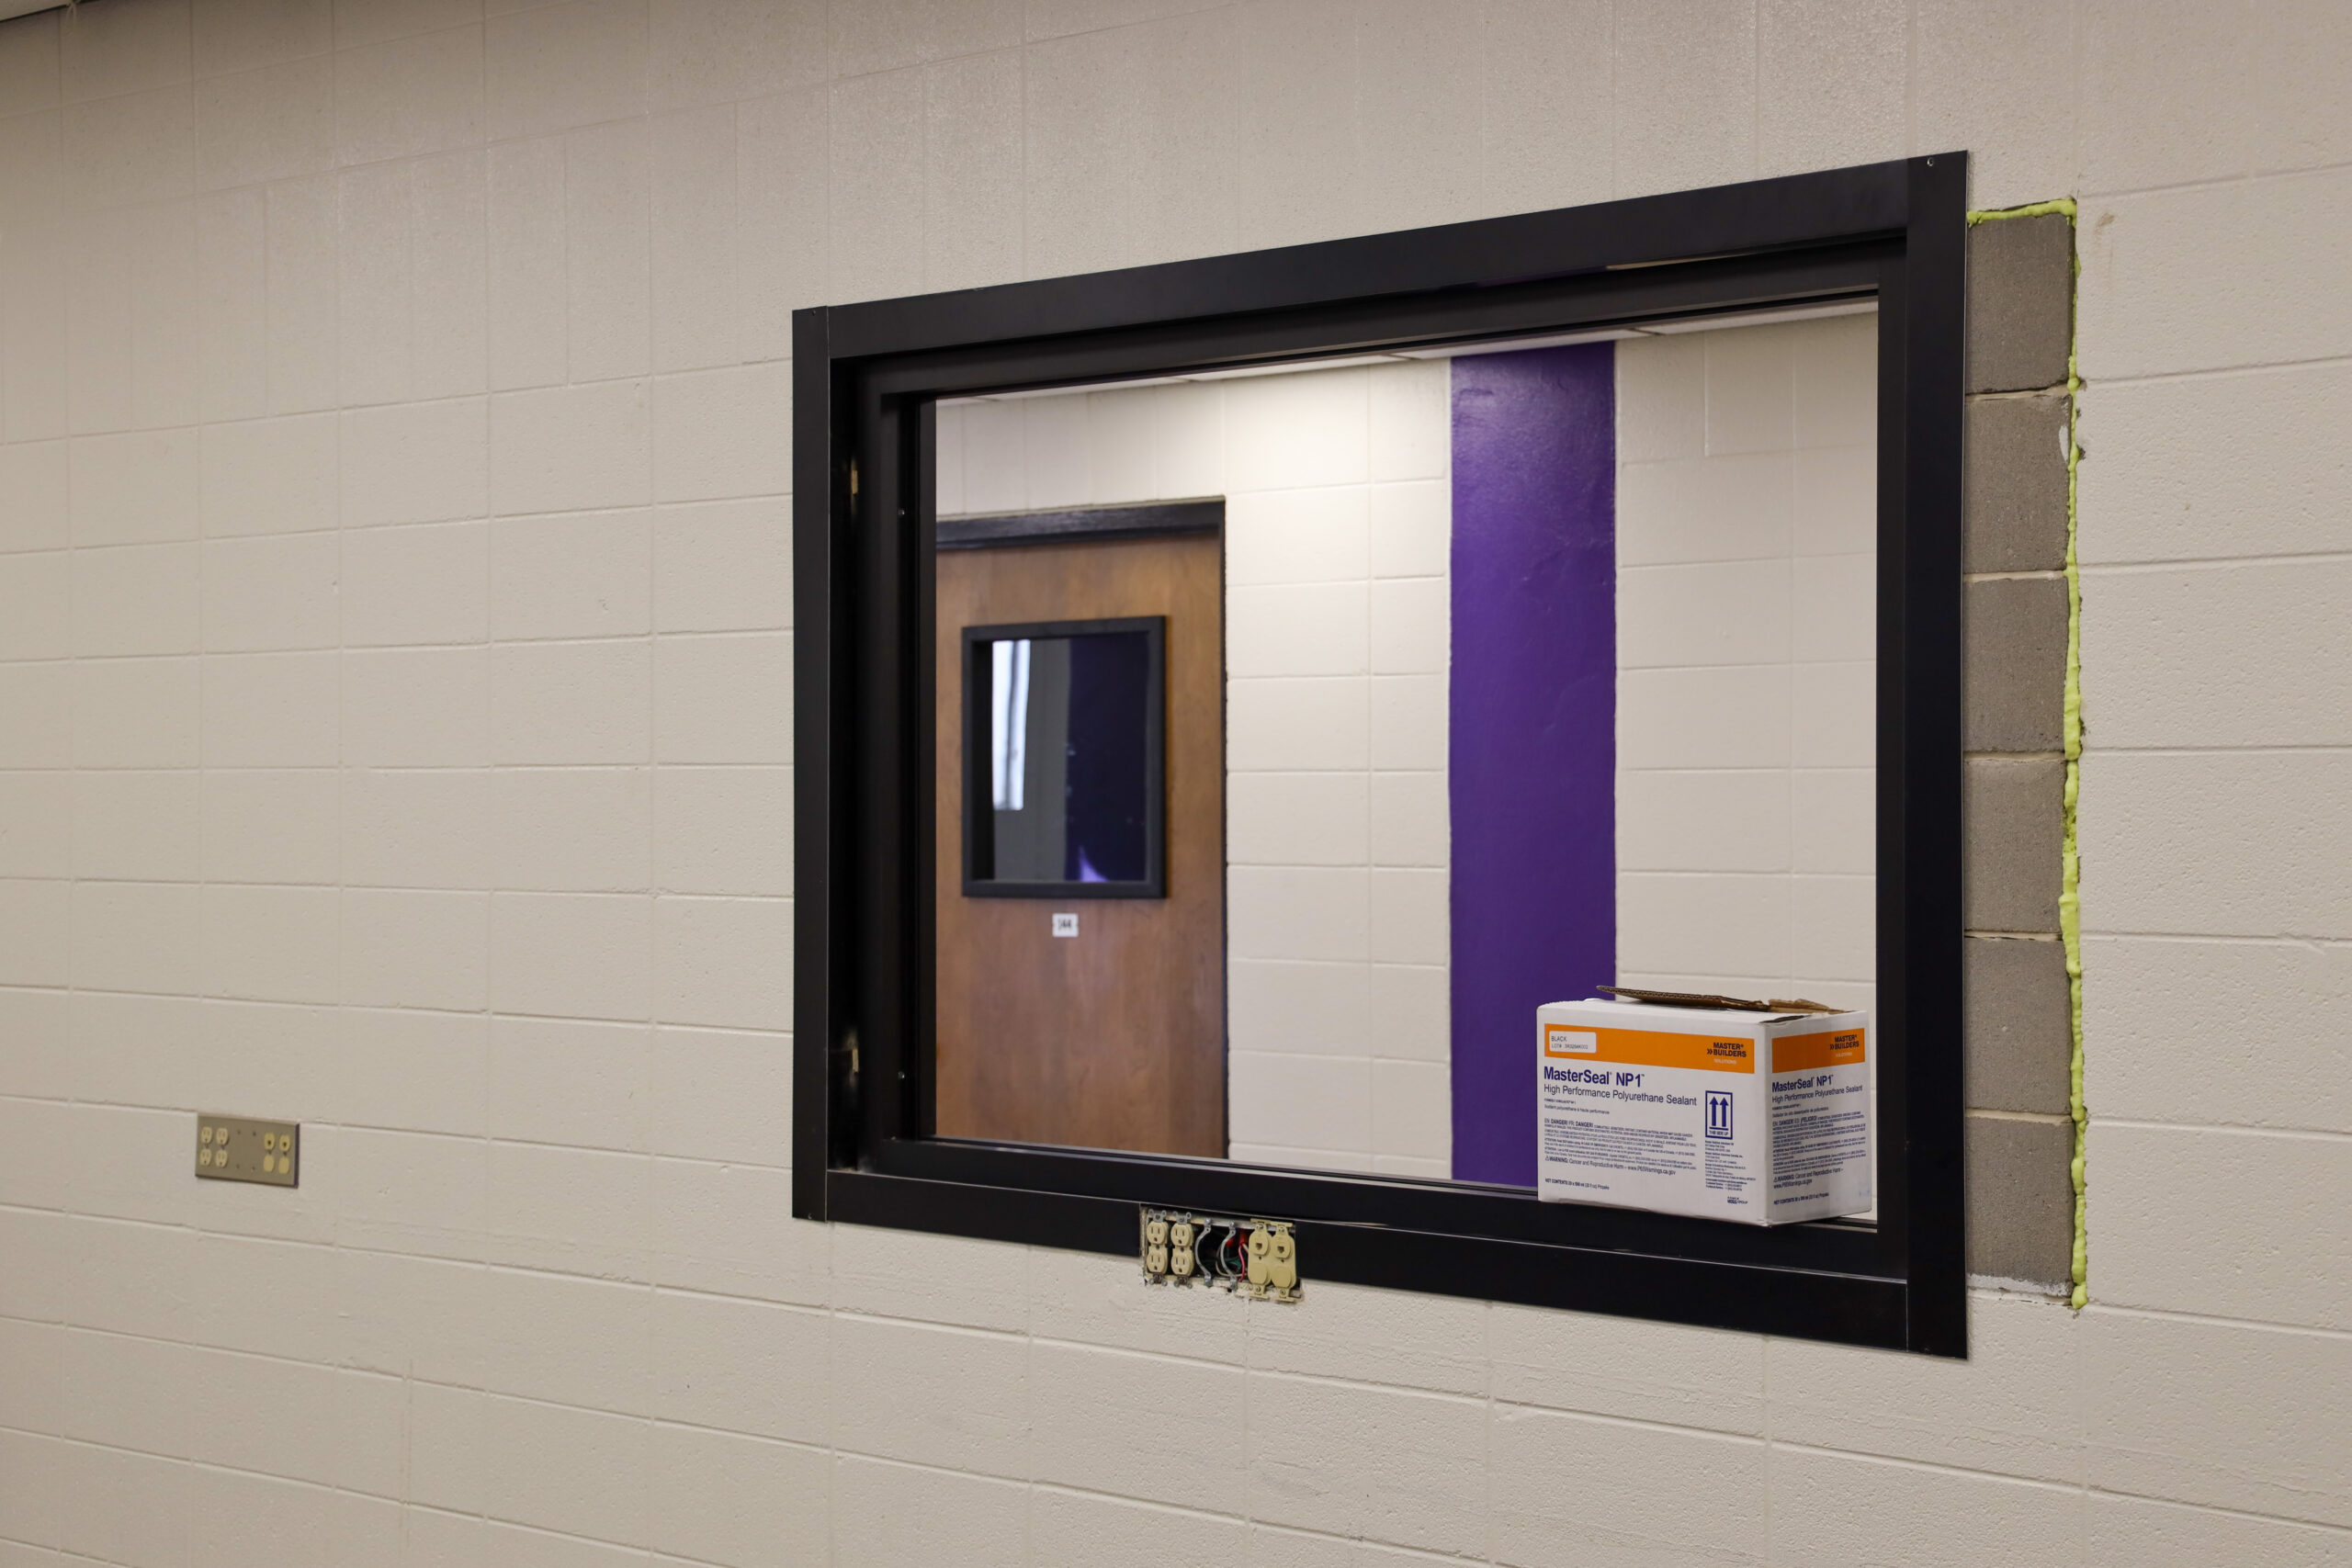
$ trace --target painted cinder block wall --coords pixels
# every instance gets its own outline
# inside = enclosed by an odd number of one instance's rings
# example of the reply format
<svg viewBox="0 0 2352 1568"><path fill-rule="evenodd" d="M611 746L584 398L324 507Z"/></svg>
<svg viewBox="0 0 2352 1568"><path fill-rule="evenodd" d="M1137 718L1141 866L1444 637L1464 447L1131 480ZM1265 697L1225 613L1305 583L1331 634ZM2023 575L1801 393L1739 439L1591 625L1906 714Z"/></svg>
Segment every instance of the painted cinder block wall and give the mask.
<svg viewBox="0 0 2352 1568"><path fill-rule="evenodd" d="M1145 0L841 3L101 0L0 26L0 1537L17 1564L1144 1562L1168 1551L1306 1562L2343 1562L2352 1547L2352 1104L2343 1040L2352 1004L2352 668L2338 633L2352 549L2352 316L2333 279L2352 220L2352 13L2335 5L1322 1L1195 9ZM784 491L789 309L1586 201L1964 145L1980 207L2079 197L2085 753L2081 780L2090 1305L1980 1290L1965 1363L1321 1285L1297 1313L1141 1293L1117 1260L786 1220L789 688ZM196 1106L303 1119L301 1190L198 1188L186 1156Z"/></svg>
<svg viewBox="0 0 2352 1568"><path fill-rule="evenodd" d="M1762 997L1803 997L1846 1008L1874 1004L1875 479L1876 315L1863 314L1634 339L1618 344L1616 835L1619 980L1629 985Z"/></svg>

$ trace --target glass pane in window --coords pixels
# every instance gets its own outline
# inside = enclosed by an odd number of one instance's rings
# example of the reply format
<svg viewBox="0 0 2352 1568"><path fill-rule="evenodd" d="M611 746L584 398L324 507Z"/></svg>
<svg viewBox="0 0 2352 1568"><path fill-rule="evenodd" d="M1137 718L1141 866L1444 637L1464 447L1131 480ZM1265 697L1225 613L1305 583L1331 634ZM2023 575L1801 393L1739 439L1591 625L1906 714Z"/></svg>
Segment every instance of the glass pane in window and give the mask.
<svg viewBox="0 0 2352 1568"><path fill-rule="evenodd" d="M935 473L940 536L993 541L936 555L943 649L976 623L1158 616L1164 626L1163 745L1155 774L1140 760L1136 645L1113 637L999 636L970 667L986 688L988 877L1046 889L1026 904L943 874L937 902L939 1131L956 1135L1214 1156L1265 1165L1533 1187L1538 1157L1536 1008L1621 987L1868 1010L1874 992L1877 315L1866 300L1759 320L1665 322L1542 341L1410 352L950 400L937 408ZM1164 788L1164 891L1133 904L1051 894L1137 876L1141 775ZM940 747L978 718L957 713L943 652ZM1211 523L1153 535L1152 518L1207 508Z"/></svg>
<svg viewBox="0 0 2352 1568"><path fill-rule="evenodd" d="M983 857L975 861L975 879L1022 884L1141 882L1147 878L1148 816L1152 801L1148 681L1151 673L1147 637L1139 631L1067 636L984 638L985 659L973 664L974 677L985 678L990 830Z"/></svg>

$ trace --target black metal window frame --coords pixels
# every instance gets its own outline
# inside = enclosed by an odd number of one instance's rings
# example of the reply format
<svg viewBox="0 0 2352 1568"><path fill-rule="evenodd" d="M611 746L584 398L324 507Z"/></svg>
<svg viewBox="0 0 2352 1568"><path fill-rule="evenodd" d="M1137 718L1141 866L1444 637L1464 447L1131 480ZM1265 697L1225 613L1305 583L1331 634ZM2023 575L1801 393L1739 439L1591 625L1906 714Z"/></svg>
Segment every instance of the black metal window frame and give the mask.
<svg viewBox="0 0 2352 1568"><path fill-rule="evenodd" d="M1293 1220L1305 1279L1345 1281L1958 1356L1966 1354L1962 1062L1961 530L1967 158L1956 152L1596 205L1071 277L802 310L795 313L796 953L793 1211L799 1217L1132 1254L1138 1205ZM1004 1145L930 1137L933 932L933 407L938 399L1540 335L1868 298L1880 310L1876 744L1877 1220L1764 1227L1539 1200L1528 1190L1249 1167L1216 1160Z"/></svg>
<svg viewBox="0 0 2352 1568"><path fill-rule="evenodd" d="M1166 897L1165 832L1165 616L1136 616L960 627L963 717L962 890L966 897L1040 899L1155 899ZM990 644L1000 640L1052 638L1122 633L1142 635L1146 649L1144 724L1144 874L1139 880L1022 882L978 874L993 843L994 829L988 741L991 723L989 671L982 666Z"/></svg>
<svg viewBox="0 0 2352 1568"><path fill-rule="evenodd" d="M972 514L937 517L934 531L934 550L947 551L1064 543L1105 542L1222 533L1225 507L1223 497L1175 502L1114 505L1057 511Z"/></svg>

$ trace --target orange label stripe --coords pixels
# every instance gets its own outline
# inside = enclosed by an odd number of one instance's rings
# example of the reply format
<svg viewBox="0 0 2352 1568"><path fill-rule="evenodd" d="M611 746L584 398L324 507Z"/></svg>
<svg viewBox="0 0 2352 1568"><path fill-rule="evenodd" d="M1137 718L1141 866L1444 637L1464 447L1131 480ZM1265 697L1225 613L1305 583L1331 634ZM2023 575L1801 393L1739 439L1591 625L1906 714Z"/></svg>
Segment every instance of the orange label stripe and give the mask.
<svg viewBox="0 0 2352 1568"><path fill-rule="evenodd" d="M1572 1055L1553 1051L1543 1052L1549 1060L1754 1073L1755 1042L1687 1033L1553 1024L1542 1027L1572 1029L1597 1036L1595 1051ZM1539 1032L1539 1052L1544 1048Z"/></svg>
<svg viewBox="0 0 2352 1568"><path fill-rule="evenodd" d="M1781 1037L1773 1043L1772 1070L1776 1073L1860 1064L1866 1059L1866 1030L1853 1029Z"/></svg>

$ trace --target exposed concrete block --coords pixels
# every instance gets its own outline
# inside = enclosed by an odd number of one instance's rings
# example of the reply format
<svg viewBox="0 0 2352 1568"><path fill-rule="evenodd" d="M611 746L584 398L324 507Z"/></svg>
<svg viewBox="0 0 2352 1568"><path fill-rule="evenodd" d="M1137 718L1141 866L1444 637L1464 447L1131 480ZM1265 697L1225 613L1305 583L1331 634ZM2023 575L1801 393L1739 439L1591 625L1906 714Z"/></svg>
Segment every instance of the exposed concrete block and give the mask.
<svg viewBox="0 0 2352 1568"><path fill-rule="evenodd" d="M1967 1105L1973 1109L2064 1114L2070 1103L2071 1006L2064 948L2059 942L1973 938L1964 942L1964 1038Z"/></svg>
<svg viewBox="0 0 2352 1568"><path fill-rule="evenodd" d="M2068 614L2066 583L2060 578L1996 579L1970 583L1965 592L1966 750L1972 751L2051 751L2062 747Z"/></svg>
<svg viewBox="0 0 2352 1568"><path fill-rule="evenodd" d="M2073 1200L2071 1171L2074 1127L2067 1122L2015 1120L1971 1114L1964 1121L1967 1172L1967 1272L2041 1286L2057 1294L2070 1289L2072 1269Z"/></svg>
<svg viewBox="0 0 2352 1568"><path fill-rule="evenodd" d="M2073 237L2071 222L2062 214L1984 222L1969 231L1969 363L1966 389L1972 392L2026 390L2059 385L2065 380L2072 333Z"/></svg>
<svg viewBox="0 0 2352 1568"><path fill-rule="evenodd" d="M2058 759L1971 758L1964 765L1963 923L1971 931L2049 932L2057 931L2063 833L2064 762Z"/></svg>
<svg viewBox="0 0 2352 1568"><path fill-rule="evenodd" d="M1963 570L1973 573L2062 570L2065 553L2067 479L2064 452L2068 400L2062 396L1973 399L1967 406Z"/></svg>
<svg viewBox="0 0 2352 1568"><path fill-rule="evenodd" d="M1992 1111L2062 1115L2069 1101L2070 1011L2064 951L2059 942L1971 939L1966 944L1966 1093L1971 1107ZM1971 572L2057 571L2064 565L2066 509L2065 400L2057 397L1974 400L1969 406L1963 568ZM1982 224L1971 231L1969 391L2035 390L2064 383L2072 332L2073 234L2066 219L2055 216ZM2072 1276L2071 1123L1970 1114L1967 1120L1969 1272L2064 1292ZM1966 589L1966 748L1972 751L2054 751L2062 745L2068 602L2061 578L1976 581ZM2064 767L2056 758L1975 758L1966 763L1964 919L1971 930L2050 933L2057 928Z"/></svg>

